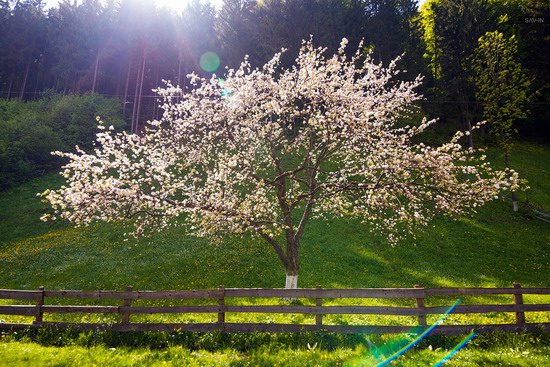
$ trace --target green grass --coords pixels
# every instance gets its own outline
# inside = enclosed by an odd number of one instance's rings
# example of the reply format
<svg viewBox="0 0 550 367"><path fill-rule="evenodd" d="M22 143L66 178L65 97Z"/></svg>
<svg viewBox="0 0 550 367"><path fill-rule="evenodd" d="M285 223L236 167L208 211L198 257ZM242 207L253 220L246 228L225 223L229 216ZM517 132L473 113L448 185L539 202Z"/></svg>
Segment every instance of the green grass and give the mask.
<svg viewBox="0 0 550 367"><path fill-rule="evenodd" d="M514 146L513 152L510 156L510 166L518 172L522 178L527 179L530 188L527 192L529 202L534 205L547 211L550 211L550 158L548 154L548 146L524 142ZM504 167L503 160L503 155L494 150L491 150L489 156L494 163L500 168ZM518 196L520 201L525 201L525 193L521 192Z"/></svg>
<svg viewBox="0 0 550 367"><path fill-rule="evenodd" d="M0 348L0 361L7 366L74 366L292 366L372 366L389 357L411 339L404 336L358 336L353 340L327 335L301 334L254 335L250 336L213 334L186 334L195 341L194 348L184 347L160 334L149 335L146 346L132 346L122 343L115 344L108 334L102 339L91 333L83 333L71 339L69 344L59 347L61 340L67 335L38 335L39 344L26 338L6 337ZM480 336L452 358L452 366L527 366L537 367L548 365L550 352L550 339L548 335L526 334L495 334L488 336ZM445 357L449 350L461 341L461 337L432 337L424 340L417 346L395 360L392 366L422 367L433 365ZM144 339L144 333L133 337Z"/></svg>
<svg viewBox="0 0 550 367"><path fill-rule="evenodd" d="M248 238L229 238L219 245L186 235L181 229L175 228L148 238L125 241L123 234L128 229L116 224L98 224L85 228L75 228L65 223L42 223L38 219L46 207L35 194L62 183L56 175L50 175L0 194L0 288L34 289L42 285L49 289L123 289L129 284L141 290L192 289L226 287L284 287L284 271L272 249L261 241ZM470 217L454 220L439 218L417 235L417 240L406 240L394 247L388 245L382 237L370 233L368 227L353 220L336 219L309 223L301 247L301 271L299 281L300 287L410 287L417 283L427 287L458 286L509 286L516 281L527 287L548 287L550 276L550 225L511 211L510 205L503 201L494 201ZM31 359L34 365L103 365L161 365L164 361L177 365L289 365L291 359L297 361L294 365L371 365L369 343L364 341L348 345L308 350L306 342L284 342L268 340L250 349L235 348L231 343L206 352L207 342L202 344L166 345L160 350L151 350L152 345L145 341L142 346L112 346L103 342L91 347L77 342L81 335L55 346L9 335L0 344L0 365L24 365ZM452 359L455 366L501 365L520 366L541 366L547 363L549 353L548 342L521 342L504 338L486 351L487 346L471 345ZM512 156L512 164L530 183L529 201L538 206L550 209L550 164L550 147L520 143ZM411 351L396 365L413 366L428 365L444 355L450 344L435 343L431 351L427 346ZM369 318L358 316L341 317L333 316L325 320L334 323L360 323L365 321L389 324L401 323L414 324L415 318ZM481 316L451 316L451 321L459 323L482 322L513 322L513 314L494 314ZM313 322L311 317L301 316L258 315L258 320L266 322ZM210 315L176 315L178 321L214 321ZM548 313L527 313L528 322L550 322ZM428 299L429 305L450 304L455 300ZM548 297L526 297L526 302L549 302ZM229 315L229 321L244 321L243 316ZM6 321L26 321L22 318L1 316ZM499 162L498 154L489 151L490 160ZM493 301L510 303L509 297L499 297ZM379 338L381 344L391 343L392 337ZM104 316L93 316L88 321L102 321ZM277 304L283 300L269 300L265 304ZM143 320L160 321L150 316L143 316ZM475 304L475 297L463 300ZM72 315L69 319L76 320L82 316Z"/></svg>

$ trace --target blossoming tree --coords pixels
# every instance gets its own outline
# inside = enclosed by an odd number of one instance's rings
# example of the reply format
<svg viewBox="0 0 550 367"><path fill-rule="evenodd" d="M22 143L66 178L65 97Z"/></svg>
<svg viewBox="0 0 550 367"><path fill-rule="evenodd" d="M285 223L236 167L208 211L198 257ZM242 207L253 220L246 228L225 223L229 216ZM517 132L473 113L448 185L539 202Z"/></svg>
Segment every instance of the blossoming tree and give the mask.
<svg viewBox="0 0 550 367"><path fill-rule="evenodd" d="M112 133L100 122L96 148L93 152L56 153L70 159L63 172L68 185L42 194L52 205L54 215L84 226L95 220L111 221L130 220L135 224L134 234L139 235L182 222L173 219L185 214L184 223L193 234L213 238L223 233L242 234L247 232L261 237L273 248L285 269L287 289L297 287L300 245L307 223L313 215L347 216L360 218L374 229L387 231L390 242L396 242L404 232L426 223L437 213L459 215L493 199L502 190L515 189L519 182L514 171L494 171L488 164L473 157L458 142L463 134L459 133L447 144L435 147L413 142L413 138L432 123L425 120L415 127L400 127L399 118L418 96L413 90L421 81L401 82L394 80L397 72L395 61L385 68L358 52L349 59L344 53L346 42L345 38L338 53L327 58L323 49L314 48L310 42L304 42L294 67L285 71L279 68L280 53L261 69L251 70L246 60L237 71L230 70L224 81L214 77L208 80L191 77L196 86L189 94L170 85L158 91L164 101L164 117L159 121L151 121L143 134Z"/></svg>

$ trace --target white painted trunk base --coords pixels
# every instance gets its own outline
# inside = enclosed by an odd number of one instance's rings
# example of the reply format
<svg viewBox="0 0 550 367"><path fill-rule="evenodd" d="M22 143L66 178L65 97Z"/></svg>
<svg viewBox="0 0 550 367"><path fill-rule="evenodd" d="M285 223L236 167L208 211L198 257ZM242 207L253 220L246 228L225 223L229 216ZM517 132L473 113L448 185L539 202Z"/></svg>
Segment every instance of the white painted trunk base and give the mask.
<svg viewBox="0 0 550 367"><path fill-rule="evenodd" d="M285 288L288 289L296 289L297 287L298 279L298 275L288 275L287 273L286 277L286 281Z"/></svg>
<svg viewBox="0 0 550 367"><path fill-rule="evenodd" d="M514 212L518 212L519 208L518 202L517 201L513 201L513 210Z"/></svg>

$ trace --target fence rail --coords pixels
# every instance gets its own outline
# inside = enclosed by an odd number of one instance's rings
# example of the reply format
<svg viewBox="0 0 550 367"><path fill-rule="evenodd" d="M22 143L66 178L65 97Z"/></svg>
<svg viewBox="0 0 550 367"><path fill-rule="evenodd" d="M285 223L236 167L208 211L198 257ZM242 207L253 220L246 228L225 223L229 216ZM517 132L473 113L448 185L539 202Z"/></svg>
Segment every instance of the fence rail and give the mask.
<svg viewBox="0 0 550 367"><path fill-rule="evenodd" d="M491 304L459 305L452 310L454 314L515 313L515 324L440 325L432 333L453 334L468 332L475 328L478 332L499 330L504 331L539 331L550 332L550 322L538 323L526 323L525 312L550 312L550 303L538 304L524 304L522 295L550 295L550 288L524 288L515 282L512 288L424 288L418 285L412 288L324 289L320 287L307 289L246 289L221 287L212 290L142 291L134 291L130 285L123 291L105 291L45 290L43 286L36 290L14 290L0 289L0 299L34 301L33 305L0 305L0 315L12 315L34 317L33 323L12 323L0 322L0 329L16 329L45 327L68 328L80 330L147 331L172 331L176 330L204 332L211 331L234 332L308 332L325 331L339 333L382 333L421 332L430 326L427 322L427 315L440 315L448 313L448 306L428 306L428 297L439 297L511 295L510 304ZM357 325L338 325L324 324L324 315L368 315L413 316L417 318L417 326ZM315 315L314 324L235 323L226 322L226 314L294 314ZM217 315L217 322L207 323L157 323L131 322L131 315L156 314L189 314L205 313ZM119 323L96 323L44 321L44 314L71 314L116 314L121 316ZM412 299L416 307L348 305L344 306L323 305L323 300L344 299ZM228 299L236 300L245 298L252 299L272 298L295 299L314 299L314 305L300 305L290 302L280 305L226 305ZM132 305L137 300L211 300L218 304L206 305L190 305L152 306ZM80 305L46 304L47 298L78 299L102 299L112 303L118 301L116 305Z"/></svg>

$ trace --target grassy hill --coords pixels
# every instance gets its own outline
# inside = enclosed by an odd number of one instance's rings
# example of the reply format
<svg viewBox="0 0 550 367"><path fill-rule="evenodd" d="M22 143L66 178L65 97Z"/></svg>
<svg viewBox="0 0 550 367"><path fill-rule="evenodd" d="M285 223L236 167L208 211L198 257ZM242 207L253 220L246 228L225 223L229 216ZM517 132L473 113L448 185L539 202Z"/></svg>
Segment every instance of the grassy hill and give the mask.
<svg viewBox="0 0 550 367"><path fill-rule="evenodd" d="M223 243L215 244L189 236L177 228L143 239L125 241L123 234L127 229L122 225L99 223L86 228L74 228L66 223L43 223L38 220L45 207L35 193L62 184L58 175L49 175L0 194L0 288L34 289L42 285L50 289L123 289L127 284L143 290L214 288L221 284L227 287L284 287L284 271L272 249L260 240L245 238L227 238ZM369 227L353 220L335 219L328 221L312 221L306 229L301 250L302 261L299 287L409 287L418 283L428 287L449 286L510 286L514 281L526 286L550 287L550 224L529 218L521 213L513 213L508 203L498 200L484 207L471 217L454 220L439 218L417 236L416 240L409 239L392 248L383 238L369 232ZM550 208L550 147L521 143L512 156L512 164L530 183L529 201L541 207ZM307 354L307 349L303 350L305 361L325 362L343 361L365 352L363 344L356 348L329 352L323 351ZM6 345L15 353L13 364L20 363L22 344L13 342L0 346L0 361L5 355ZM236 359L218 351L206 359L211 362L218 357L229 364L238 361L253 361L252 354ZM548 349L535 347L530 353L537 358L548 354ZM263 361L280 354L268 351L256 357ZM421 351L415 354L418 358L403 365L422 365ZM34 354L53 353L33 344ZM142 351L126 351L125 358L137 357ZM541 313L535 320L549 320L550 316ZM69 356L83 351L63 349ZM489 159L499 162L498 154L492 153Z"/></svg>

